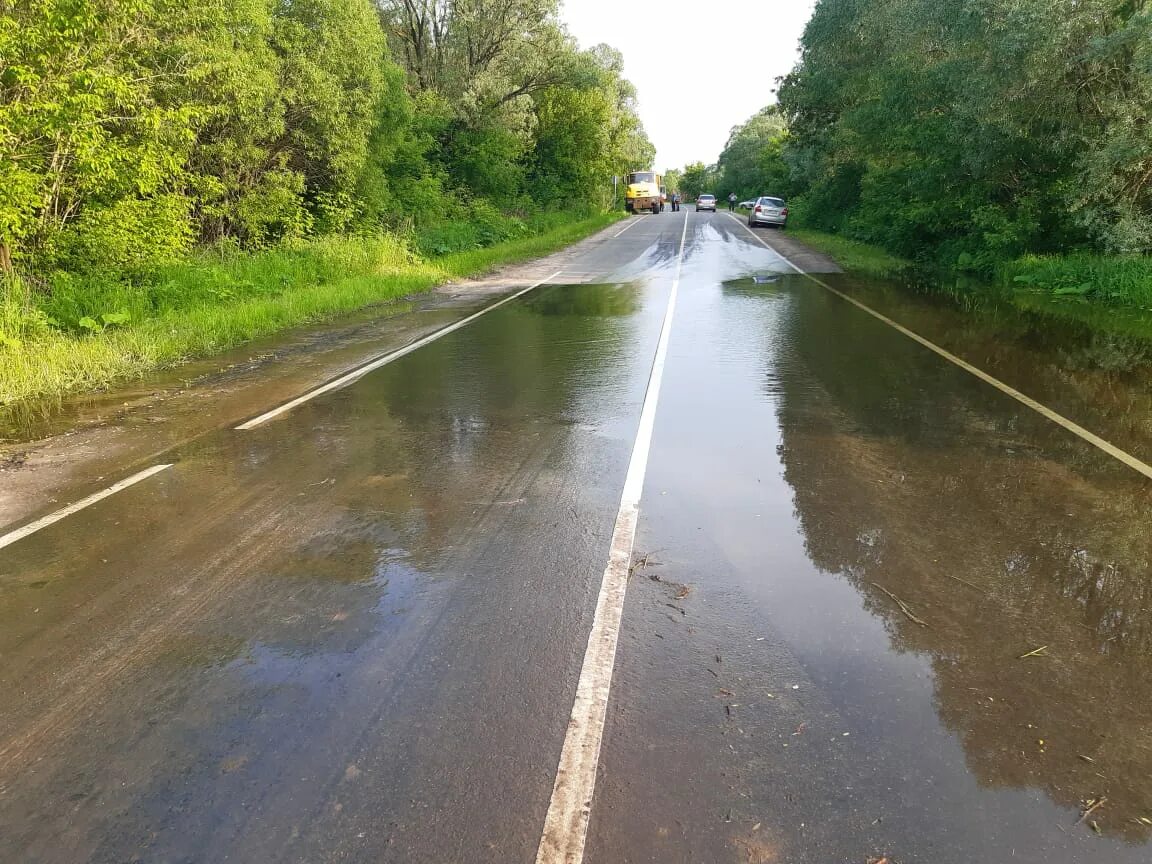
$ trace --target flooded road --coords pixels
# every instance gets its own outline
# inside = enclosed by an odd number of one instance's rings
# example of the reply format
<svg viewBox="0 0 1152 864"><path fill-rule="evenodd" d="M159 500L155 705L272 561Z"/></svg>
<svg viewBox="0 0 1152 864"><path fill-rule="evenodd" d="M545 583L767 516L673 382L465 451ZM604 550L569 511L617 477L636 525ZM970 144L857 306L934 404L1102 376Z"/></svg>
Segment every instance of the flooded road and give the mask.
<svg viewBox="0 0 1152 864"><path fill-rule="evenodd" d="M251 431L219 430L165 455L174 467L0 551L0 859L5 862L244 861L532 862L536 859L663 319L681 265L583 860L590 862L966 862L1146 862L1152 849L1152 737L1145 720L1152 689L1147 478L800 275L724 214L667 213L626 223L573 270L410 354ZM1026 339L998 341L935 310L843 275L820 277L1146 460L1141 366L1117 370Z"/></svg>

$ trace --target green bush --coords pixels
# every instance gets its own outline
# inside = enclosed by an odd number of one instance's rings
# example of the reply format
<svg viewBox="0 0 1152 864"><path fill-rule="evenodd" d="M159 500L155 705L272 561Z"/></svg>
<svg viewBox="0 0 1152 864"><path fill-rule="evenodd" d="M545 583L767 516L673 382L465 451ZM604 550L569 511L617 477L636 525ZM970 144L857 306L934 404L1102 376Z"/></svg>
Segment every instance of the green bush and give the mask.
<svg viewBox="0 0 1152 864"><path fill-rule="evenodd" d="M167 194L148 198L125 198L117 200L105 207L88 208L54 238L54 243L46 258L57 267L66 267L78 273L133 269L146 263L170 261L179 258L188 252L195 238L189 217L191 201L182 194Z"/></svg>

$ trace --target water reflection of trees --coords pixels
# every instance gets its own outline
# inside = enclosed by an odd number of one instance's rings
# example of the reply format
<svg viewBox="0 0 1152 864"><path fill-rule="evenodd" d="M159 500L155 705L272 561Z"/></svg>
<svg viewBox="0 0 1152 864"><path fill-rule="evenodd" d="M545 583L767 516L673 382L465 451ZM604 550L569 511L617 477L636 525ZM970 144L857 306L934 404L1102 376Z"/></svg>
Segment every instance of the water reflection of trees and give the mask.
<svg viewBox="0 0 1152 864"><path fill-rule="evenodd" d="M343 631L358 629L360 639L373 631L376 607L395 573L431 568L460 540L459 531L480 503L490 499L538 446L542 429L557 437L566 434L583 414L581 400L605 399L604 412L612 410L611 392L620 389L610 376L621 355L632 350L640 295L635 286L556 286L482 318L459 339L443 339L339 393L301 409L293 423L274 427L283 434L234 439L241 449L213 458L210 471L187 471L173 494L140 515L167 544L148 567L120 549L120 531L81 537L66 534L54 555L15 559L20 581L9 580L0 593L0 647L10 658L8 675L23 674L15 655L30 650L47 622L66 621L76 608L88 608L89 621L116 620L115 591L98 579L59 579L56 558L78 543L89 559L119 559L136 579L135 597L165 596L164 581L149 574L183 573L193 566L178 551L203 533L224 561L266 538L252 526L266 526L278 536L244 567L244 578L230 581L228 592L237 602L224 604L211 626L226 635L213 642L229 653L211 662L224 662L243 644L233 633L293 651L323 640L335 615ZM244 495L243 518L236 519L233 495ZM202 502L192 511L204 517L189 520L189 500ZM175 540L162 532L179 525Z"/></svg>
<svg viewBox="0 0 1152 864"><path fill-rule="evenodd" d="M1152 817L1152 742L1146 711L1152 699L1152 583L1146 529L1152 509L1140 479L1099 465L1053 426L1047 430L978 390L950 384L948 370L880 328L827 306L826 297L800 298L788 319L794 357L773 375L773 392L781 392L782 456L810 557L823 570L842 574L858 589L872 613L883 618L896 649L931 655L939 716L962 739L970 769L985 786L1039 787L1061 805L1076 808L1084 798L1107 794L1108 804L1092 815L1103 831L1143 841L1150 831L1137 818ZM873 582L899 596L929 627L915 625ZM1045 644L1044 656L1020 659L1020 655Z"/></svg>

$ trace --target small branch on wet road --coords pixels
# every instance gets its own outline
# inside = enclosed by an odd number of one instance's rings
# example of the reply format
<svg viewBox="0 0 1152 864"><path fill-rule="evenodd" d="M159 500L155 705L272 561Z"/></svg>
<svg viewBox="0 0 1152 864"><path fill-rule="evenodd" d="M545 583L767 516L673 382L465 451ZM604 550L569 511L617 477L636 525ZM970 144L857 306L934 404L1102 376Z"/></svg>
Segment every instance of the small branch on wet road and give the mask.
<svg viewBox="0 0 1152 864"><path fill-rule="evenodd" d="M914 623L922 627L929 627L928 623L915 615L903 600L884 587L874 582L870 583L889 596L898 606L903 613Z"/></svg>
<svg viewBox="0 0 1152 864"><path fill-rule="evenodd" d="M1078 823L1084 823L1090 815L1104 805L1108 801L1107 797L1099 797L1099 798L1089 800L1084 803L1084 807Z"/></svg>
<svg viewBox="0 0 1152 864"><path fill-rule="evenodd" d="M985 589L975 584L960 577L947 573L942 573L947 577L967 586L983 594L987 595L989 592Z"/></svg>

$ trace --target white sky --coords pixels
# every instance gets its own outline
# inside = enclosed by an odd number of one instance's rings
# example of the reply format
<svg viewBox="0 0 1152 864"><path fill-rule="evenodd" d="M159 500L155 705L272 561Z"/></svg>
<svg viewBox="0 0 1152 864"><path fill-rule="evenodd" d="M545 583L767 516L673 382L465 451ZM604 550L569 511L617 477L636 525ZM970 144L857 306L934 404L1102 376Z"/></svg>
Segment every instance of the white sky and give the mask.
<svg viewBox="0 0 1152 864"><path fill-rule="evenodd" d="M656 168L662 171L693 161L715 162L732 128L775 100L775 79L788 73L796 61L799 40L816 0L582 0L564 0L562 16L573 35L585 49L603 41L623 52L626 76L638 89L640 115L649 136L657 147Z"/></svg>

